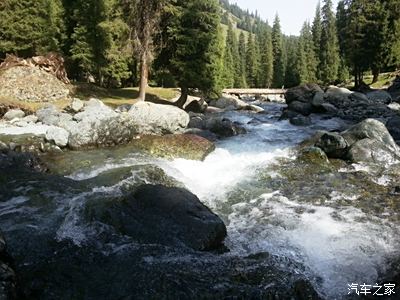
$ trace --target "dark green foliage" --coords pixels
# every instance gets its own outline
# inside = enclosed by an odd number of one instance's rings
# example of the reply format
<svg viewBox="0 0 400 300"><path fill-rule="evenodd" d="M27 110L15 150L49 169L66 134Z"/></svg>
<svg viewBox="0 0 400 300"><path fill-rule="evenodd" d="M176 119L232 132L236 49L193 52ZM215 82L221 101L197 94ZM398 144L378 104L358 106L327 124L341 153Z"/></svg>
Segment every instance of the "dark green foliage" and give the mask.
<svg viewBox="0 0 400 300"><path fill-rule="evenodd" d="M273 68L274 72L273 81L273 87L279 88L284 85L285 77L285 66L284 62L283 43L281 30L280 21L277 14L273 24L272 33L272 37L273 53L274 61Z"/></svg>
<svg viewBox="0 0 400 300"><path fill-rule="evenodd" d="M272 40L271 32L268 28L262 35L261 40L261 55L260 78L260 86L266 88L264 87L269 87L272 85L273 75L273 64L274 62Z"/></svg>
<svg viewBox="0 0 400 300"><path fill-rule="evenodd" d="M400 3L396 0L383 1L373 0L348 0L339 2L337 17L337 22L341 52L346 64L351 65L351 70L355 78L355 85L358 86L363 80L363 76L365 72L371 70L374 75L374 81L378 79L379 72L391 66L398 64L398 49L400 33L398 25L400 18Z"/></svg>
<svg viewBox="0 0 400 300"><path fill-rule="evenodd" d="M240 80L240 84L237 86L241 88L246 88L247 86L246 63L246 52L247 54L246 45L246 38L243 32L241 32L239 36L238 52L239 54L240 72L239 70Z"/></svg>
<svg viewBox="0 0 400 300"><path fill-rule="evenodd" d="M340 61L338 41L336 25L336 19L332 9L333 9L333 5L331 0L324 0L324 4L322 8L322 23L321 42L319 56L320 62L319 60L320 77L321 81L326 84L334 83L337 79L338 75L338 70Z"/></svg>
<svg viewBox="0 0 400 300"><path fill-rule="evenodd" d="M312 33L310 24L306 22L303 26L297 47L297 60L295 69L298 77L299 83L311 83L317 81L316 74L318 61L317 61L315 52L314 51L314 45Z"/></svg>
<svg viewBox="0 0 400 300"><path fill-rule="evenodd" d="M319 56L321 47L322 24L321 15L321 10L320 1L317 6L315 15L312 26L312 32L314 47L314 52L316 56L317 67L316 76L319 81L321 80L321 75L320 71L318 67L320 62L319 60Z"/></svg>
<svg viewBox="0 0 400 300"><path fill-rule="evenodd" d="M15 0L2 0L0 3L0 58L7 53L14 53L21 56L31 56L37 54L43 54L49 51L59 51L62 43L64 39L63 35L64 29L62 19L63 10L60 0L27 0L23 1Z"/></svg>
<svg viewBox="0 0 400 300"><path fill-rule="evenodd" d="M220 19L218 3L214 0L177 0L168 14L163 23L163 38L165 46L161 51L157 64L169 70L176 80L179 86L183 89L198 88L208 94L214 92L218 92L218 71L220 67L220 58L219 27Z"/></svg>

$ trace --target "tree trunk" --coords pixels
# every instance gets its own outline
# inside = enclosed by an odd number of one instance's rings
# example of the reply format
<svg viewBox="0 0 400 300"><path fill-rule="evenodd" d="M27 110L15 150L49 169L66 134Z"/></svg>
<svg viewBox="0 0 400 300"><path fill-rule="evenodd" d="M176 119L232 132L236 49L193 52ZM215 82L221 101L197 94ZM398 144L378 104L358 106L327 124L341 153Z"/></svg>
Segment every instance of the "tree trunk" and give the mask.
<svg viewBox="0 0 400 300"><path fill-rule="evenodd" d="M379 78L380 71L379 69L375 69L371 72L373 72L373 79L371 84L373 84L377 82L378 82Z"/></svg>
<svg viewBox="0 0 400 300"><path fill-rule="evenodd" d="M184 87L182 87L181 90L181 95L179 99L175 102L174 101L174 105L182 109L186 102L188 97L188 88Z"/></svg>
<svg viewBox="0 0 400 300"><path fill-rule="evenodd" d="M146 89L148 85L148 68L146 56L144 53L141 57L140 68L140 75L139 94L138 101L145 101L146 95Z"/></svg>

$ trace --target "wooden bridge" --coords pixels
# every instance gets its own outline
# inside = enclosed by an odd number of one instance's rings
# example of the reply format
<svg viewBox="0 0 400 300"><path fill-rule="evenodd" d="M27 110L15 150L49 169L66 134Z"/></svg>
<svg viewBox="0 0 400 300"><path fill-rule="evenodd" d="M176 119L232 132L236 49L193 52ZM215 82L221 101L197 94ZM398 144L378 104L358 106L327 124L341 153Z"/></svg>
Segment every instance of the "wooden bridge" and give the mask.
<svg viewBox="0 0 400 300"><path fill-rule="evenodd" d="M269 95L282 96L286 93L286 89L225 89L224 88L223 93L235 95Z"/></svg>

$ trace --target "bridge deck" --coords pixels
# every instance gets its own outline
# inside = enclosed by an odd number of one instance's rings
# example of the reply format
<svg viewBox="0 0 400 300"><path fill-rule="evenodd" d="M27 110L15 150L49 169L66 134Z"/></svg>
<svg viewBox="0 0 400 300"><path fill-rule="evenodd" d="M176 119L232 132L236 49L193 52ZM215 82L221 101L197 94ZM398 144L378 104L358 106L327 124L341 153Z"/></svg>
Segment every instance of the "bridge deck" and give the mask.
<svg viewBox="0 0 400 300"><path fill-rule="evenodd" d="M262 95L282 95L286 93L286 90L284 89L225 89L224 88L223 93L232 94L236 94L241 95L239 94Z"/></svg>

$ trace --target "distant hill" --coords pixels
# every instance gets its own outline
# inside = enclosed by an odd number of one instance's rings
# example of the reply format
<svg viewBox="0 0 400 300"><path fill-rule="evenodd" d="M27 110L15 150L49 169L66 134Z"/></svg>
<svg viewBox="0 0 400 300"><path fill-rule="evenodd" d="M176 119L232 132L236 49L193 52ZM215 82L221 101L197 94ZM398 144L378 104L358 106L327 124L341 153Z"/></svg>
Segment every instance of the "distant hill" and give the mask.
<svg viewBox="0 0 400 300"><path fill-rule="evenodd" d="M240 31L244 31L252 33L257 34L266 30L270 30L271 28L267 22L261 19L257 12L250 12L239 7L236 3L232 4L227 0L219 0L221 7L223 11L221 23L224 25L229 25L230 22L236 29Z"/></svg>

